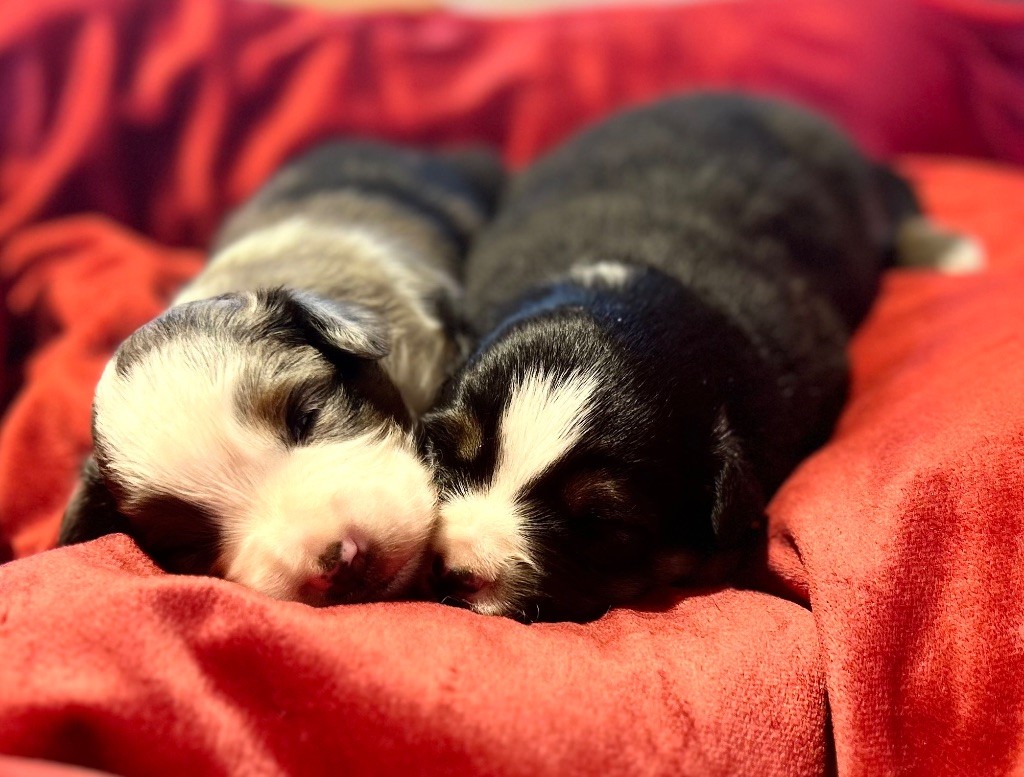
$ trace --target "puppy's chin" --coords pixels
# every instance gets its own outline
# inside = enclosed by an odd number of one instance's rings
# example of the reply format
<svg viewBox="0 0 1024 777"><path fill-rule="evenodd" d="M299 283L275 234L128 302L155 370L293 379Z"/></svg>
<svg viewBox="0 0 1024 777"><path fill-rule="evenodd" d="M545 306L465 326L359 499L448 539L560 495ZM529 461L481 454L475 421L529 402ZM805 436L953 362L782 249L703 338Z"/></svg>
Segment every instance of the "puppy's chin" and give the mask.
<svg viewBox="0 0 1024 777"><path fill-rule="evenodd" d="M395 432L291 450L287 459L258 488L252 512L235 518L227 531L224 554L225 577L274 598L302 600L314 606L400 598L412 589L419 577L434 530L436 497L429 471L415 453L407 436ZM333 572L325 567L324 553L339 542L354 547L355 558Z"/></svg>

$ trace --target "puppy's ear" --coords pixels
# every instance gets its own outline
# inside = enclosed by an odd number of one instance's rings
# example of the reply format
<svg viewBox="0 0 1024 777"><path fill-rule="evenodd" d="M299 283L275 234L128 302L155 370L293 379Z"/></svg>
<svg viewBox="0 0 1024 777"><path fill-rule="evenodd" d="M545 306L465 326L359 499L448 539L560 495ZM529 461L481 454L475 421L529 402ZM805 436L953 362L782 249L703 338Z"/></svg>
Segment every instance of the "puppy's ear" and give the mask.
<svg viewBox="0 0 1024 777"><path fill-rule="evenodd" d="M387 355L391 350L390 332L386 321L379 315L359 305L334 302L309 293L293 290L279 290L270 294L278 294L277 300L291 324L298 328L315 347L325 353L376 361Z"/></svg>
<svg viewBox="0 0 1024 777"><path fill-rule="evenodd" d="M762 532L766 524L764 495L759 481L743 449L742 442L732 429L726 411L721 408L713 430L712 453L717 472L714 483L714 502L712 510L712 527L719 546L725 548L748 544Z"/></svg>
<svg viewBox="0 0 1024 777"><path fill-rule="evenodd" d="M391 352L390 332L386 321L380 316L364 307L348 303L337 303L301 291L281 289L269 293L272 307L277 304L289 327L299 331L304 341L312 345L327 359L345 372L349 387L370 400L378 410L391 417L402 427L411 428L412 419L401 394L378 361Z"/></svg>
<svg viewBox="0 0 1024 777"><path fill-rule="evenodd" d="M92 540L113 533L130 533L130 522L117 508L116 501L103 479L94 457L90 455L83 465L80 479L63 516L58 539L58 546L75 544Z"/></svg>

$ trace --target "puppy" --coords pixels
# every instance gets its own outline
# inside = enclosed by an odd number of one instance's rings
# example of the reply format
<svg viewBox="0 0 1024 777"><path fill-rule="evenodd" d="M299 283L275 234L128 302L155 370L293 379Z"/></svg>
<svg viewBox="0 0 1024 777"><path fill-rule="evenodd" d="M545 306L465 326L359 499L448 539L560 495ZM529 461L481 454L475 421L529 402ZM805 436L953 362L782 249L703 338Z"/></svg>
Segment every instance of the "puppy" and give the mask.
<svg viewBox="0 0 1024 777"><path fill-rule="evenodd" d="M424 422L424 445L435 466L442 502L435 544L438 596L481 613L532 619L587 620L660 584L704 580L726 555L757 545L765 529L764 502L801 459L826 440L843 403L847 384L846 343L868 309L899 239L910 253L920 246L964 248L923 222L912 192L895 174L864 159L833 126L784 103L724 94L705 94L671 100L620 115L585 132L537 163L513 182L496 219L478 241L467 263L468 318L486 335ZM956 260L971 265L977 258L961 251Z"/></svg>
<svg viewBox="0 0 1024 777"><path fill-rule="evenodd" d="M116 531L126 532L167 571L218 575L274 597L318 605L397 597L417 575L435 519L435 489L412 438L413 420L428 407L459 354L459 330L451 314L462 291L456 281L468 242L489 215L503 175L496 161L484 153L435 155L365 142L340 142L319 147L285 167L222 227L207 268L177 296L169 310L131 335L117 350L98 381L93 408L94 453L67 510L59 541L65 545Z"/></svg>

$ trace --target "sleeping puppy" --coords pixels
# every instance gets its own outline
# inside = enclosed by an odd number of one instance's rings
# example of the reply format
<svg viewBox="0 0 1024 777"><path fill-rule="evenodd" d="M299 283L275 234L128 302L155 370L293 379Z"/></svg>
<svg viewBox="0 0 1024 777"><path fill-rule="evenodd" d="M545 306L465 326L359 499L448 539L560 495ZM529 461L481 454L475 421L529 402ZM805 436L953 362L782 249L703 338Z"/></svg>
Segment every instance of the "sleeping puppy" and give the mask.
<svg viewBox="0 0 1024 777"><path fill-rule="evenodd" d="M206 269L177 296L169 310L128 337L108 364L97 386L93 409L94 451L65 515L59 542L67 545L119 530L128 534L167 571L218 575L274 597L323 604L397 597L416 578L435 520L435 489L412 439L412 423L428 407L459 356L459 331L451 312L462 294L456 279L469 240L488 216L503 176L496 160L483 153L426 154L362 141L323 145L288 165L224 224Z"/></svg>
<svg viewBox="0 0 1024 777"><path fill-rule="evenodd" d="M496 219L479 239L466 265L469 320L487 335L443 392L439 407L424 419L424 444L435 468L442 502L436 545L437 596L481 613L536 619L587 620L660 584L707 580L724 558L757 546L765 527L764 502L803 457L825 441L842 406L847 384L846 343L872 302L882 270L900 250L958 248L955 261L972 263L977 257L923 221L911 191L896 175L862 157L833 126L786 103L730 95L704 94L633 110L582 133L514 180Z"/></svg>

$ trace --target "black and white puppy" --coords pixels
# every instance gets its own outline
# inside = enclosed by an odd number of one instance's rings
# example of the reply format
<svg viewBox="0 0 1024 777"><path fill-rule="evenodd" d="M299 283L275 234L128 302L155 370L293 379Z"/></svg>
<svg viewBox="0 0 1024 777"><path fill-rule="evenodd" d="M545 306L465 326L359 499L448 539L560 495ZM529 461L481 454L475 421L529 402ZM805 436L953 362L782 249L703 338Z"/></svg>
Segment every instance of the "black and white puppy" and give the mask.
<svg viewBox="0 0 1024 777"><path fill-rule="evenodd" d="M433 460L443 503L436 543L440 596L482 613L533 619L590 619L658 584L699 580L728 549L756 546L764 527L765 501L800 460L827 439L848 386L845 345L875 297L881 271L900 250L955 248L944 257L966 269L978 255L926 224L906 183L861 155L831 124L785 103L725 94L701 94L627 112L584 132L515 179L495 220L479 239L466 265L469 320L486 335L424 422L426 449Z"/></svg>
<svg viewBox="0 0 1024 777"><path fill-rule="evenodd" d="M224 224L207 267L158 318L136 331L118 349L98 382L93 409L94 450L63 521L61 543L68 544L123 530L168 571L219 575L274 597L324 604L396 597L416 578L436 519L435 488L413 438L412 428L460 357L458 332L450 313L459 303L461 267L469 240L488 218L503 177L498 161L484 152L431 154L366 142L339 142L319 147L285 167Z"/></svg>

